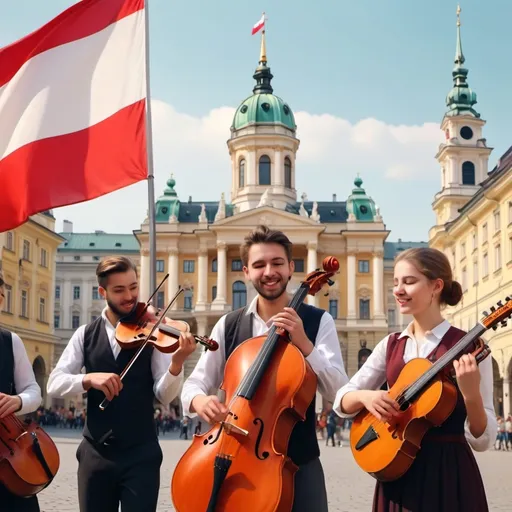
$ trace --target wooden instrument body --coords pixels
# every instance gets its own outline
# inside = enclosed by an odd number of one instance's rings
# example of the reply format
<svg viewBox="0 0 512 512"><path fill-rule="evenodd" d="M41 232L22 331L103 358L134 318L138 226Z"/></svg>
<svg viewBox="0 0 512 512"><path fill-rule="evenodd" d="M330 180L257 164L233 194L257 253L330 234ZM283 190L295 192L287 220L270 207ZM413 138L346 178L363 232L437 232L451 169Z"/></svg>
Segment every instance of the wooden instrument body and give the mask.
<svg viewBox="0 0 512 512"><path fill-rule="evenodd" d="M214 482L214 465L217 455L225 448L234 455L231 465L221 488L215 512L288 512L292 510L294 491L294 475L298 468L286 454L291 433L296 422L305 419L307 410L315 396L317 385L316 375L297 348L282 338L278 342L269 366L252 400L238 397L232 402L233 396L244 376L252 364L266 339L266 335L248 339L235 349L226 363L223 382L220 388L226 392L226 403L232 403L230 410L233 414L225 420L248 432L247 436L232 430L228 433L226 427L219 423L203 435L195 435L190 447L177 464L172 480L171 489L173 502L177 512L207 511Z"/></svg>
<svg viewBox="0 0 512 512"><path fill-rule="evenodd" d="M378 420L371 413L364 409L354 418L350 434L350 442L353 455L360 467L380 481L392 481L402 476L413 463L424 436L431 427L440 425L452 414L457 402L457 390L454 384L448 380L443 373L439 373L418 398L412 402L407 409L391 420L391 425ZM390 396L395 399L421 375L431 367L432 363L428 359L418 358L410 361L404 366L395 383L389 391ZM369 438L374 437L373 430L377 437L358 449L365 435Z"/></svg>
<svg viewBox="0 0 512 512"><path fill-rule="evenodd" d="M115 337L118 343L123 349L137 349L145 342L148 335L149 335L154 324L149 323L141 327L136 323L119 323L116 327ZM179 338L170 336L157 328L149 339L148 344L152 345L160 351L164 353L174 353L179 347ZM190 332L190 327L188 323L183 321L166 319L166 323L161 326L169 326L181 332Z"/></svg>
<svg viewBox="0 0 512 512"><path fill-rule="evenodd" d="M0 420L0 480L11 493L23 497L33 496L48 486L52 480L45 470L33 449L34 436L36 436L40 448L51 474L55 477L60 465L60 459L58 450L50 436L35 422L25 423L11 415Z"/></svg>

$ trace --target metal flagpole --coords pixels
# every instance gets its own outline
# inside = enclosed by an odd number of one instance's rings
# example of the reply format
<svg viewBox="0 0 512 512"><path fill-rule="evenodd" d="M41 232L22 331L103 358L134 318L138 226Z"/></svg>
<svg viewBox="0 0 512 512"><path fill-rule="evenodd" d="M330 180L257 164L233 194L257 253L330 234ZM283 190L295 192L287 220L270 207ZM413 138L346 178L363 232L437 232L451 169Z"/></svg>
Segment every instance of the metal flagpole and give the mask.
<svg viewBox="0 0 512 512"><path fill-rule="evenodd" d="M152 128L151 103L150 86L150 67L149 34L149 0L145 0L144 4L145 18L145 43L146 99L146 131L147 153L148 177L148 201L149 239L150 261L150 290L155 290L156 286L156 231L155 208L154 178L153 159Z"/></svg>

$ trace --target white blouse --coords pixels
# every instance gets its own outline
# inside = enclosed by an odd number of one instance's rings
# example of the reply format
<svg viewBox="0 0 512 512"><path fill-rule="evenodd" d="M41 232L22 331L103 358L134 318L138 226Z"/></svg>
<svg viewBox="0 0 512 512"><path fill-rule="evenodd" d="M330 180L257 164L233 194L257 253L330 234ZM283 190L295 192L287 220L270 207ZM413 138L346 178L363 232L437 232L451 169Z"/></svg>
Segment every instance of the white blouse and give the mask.
<svg viewBox="0 0 512 512"><path fill-rule="evenodd" d="M358 390L378 390L386 381L386 354L389 335L379 342L359 371L351 378L349 382L338 390L333 406L336 413L343 418L353 418L359 411L352 414L347 414L341 411L341 400L346 393ZM469 423L467 419L465 425L465 436L472 448L477 451L484 451L489 449L495 444L497 423L493 402L493 381L491 357L489 355L479 366L481 377L480 389L487 418L487 425L483 434L476 439L469 430ZM399 337L408 336L404 353L404 362L406 363L415 358L420 357L427 358L438 345L450 327L450 323L446 320L425 334L425 339L419 344L412 333L412 323L401 333Z"/></svg>

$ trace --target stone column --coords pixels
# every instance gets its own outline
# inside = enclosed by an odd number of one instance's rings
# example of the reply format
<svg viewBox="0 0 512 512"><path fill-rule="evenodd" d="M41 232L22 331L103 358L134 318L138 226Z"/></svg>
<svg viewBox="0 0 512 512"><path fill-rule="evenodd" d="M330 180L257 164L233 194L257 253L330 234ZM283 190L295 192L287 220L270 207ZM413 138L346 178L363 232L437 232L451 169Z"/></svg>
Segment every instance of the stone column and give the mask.
<svg viewBox="0 0 512 512"><path fill-rule="evenodd" d="M271 180L272 185L284 186L284 168L283 153L281 149L276 149L274 155L274 165L272 171L274 175Z"/></svg>
<svg viewBox="0 0 512 512"><path fill-rule="evenodd" d="M307 245L308 252L307 261L307 273L311 272L318 268L318 260L317 249L318 245L316 240L314 241L310 241ZM314 306L317 306L317 296L307 295L307 303Z"/></svg>
<svg viewBox="0 0 512 512"><path fill-rule="evenodd" d="M216 299L213 301L211 309L214 310L224 310L227 305L227 247L225 242L219 241L217 244L217 292Z"/></svg>
<svg viewBox="0 0 512 512"><path fill-rule="evenodd" d="M347 319L355 319L357 310L356 307L356 257L355 253L348 253L347 258Z"/></svg>
<svg viewBox="0 0 512 512"><path fill-rule="evenodd" d="M61 322L61 329L72 329L72 324L71 313L73 301L72 286L71 277L66 275L65 280L62 281L61 290L61 300L60 298L62 315Z"/></svg>
<svg viewBox="0 0 512 512"><path fill-rule="evenodd" d="M195 304L195 311L205 311L207 306L207 287L208 265L208 258L207 249L203 247L200 247L198 253L198 287L197 298Z"/></svg>
<svg viewBox="0 0 512 512"><path fill-rule="evenodd" d="M140 266L140 270L139 285L140 293L139 300L143 302L148 301L150 294L150 278L149 274L150 266L150 259L149 252L146 248L141 250Z"/></svg>
<svg viewBox="0 0 512 512"><path fill-rule="evenodd" d="M81 284L81 294L80 301L82 314L81 323L90 323L90 307L92 303L92 289L89 282L87 278L83 278Z"/></svg>
<svg viewBox="0 0 512 512"><path fill-rule="evenodd" d="M248 148L246 160L246 186L251 185L258 185L258 162L256 156L256 148Z"/></svg>
<svg viewBox="0 0 512 512"><path fill-rule="evenodd" d="M51 278L50 289L48 294L47 315L47 320L49 323L51 328L51 332L54 333L55 331L54 326L55 304L56 273L56 254L54 258L54 256L50 250L48 253L48 265L50 269L51 273ZM62 295L62 289L61 292ZM53 370L53 364L52 367Z"/></svg>
<svg viewBox="0 0 512 512"><path fill-rule="evenodd" d="M383 275L384 271L383 262L383 255L382 251L376 251L373 255L373 300L374 302L373 311L375 319L384 319L385 317L383 306L383 297L384 289Z"/></svg>
<svg viewBox="0 0 512 512"><path fill-rule="evenodd" d="M503 409L504 417L506 418L510 415L511 411L511 407L510 380L505 378L503 380Z"/></svg>
<svg viewBox="0 0 512 512"><path fill-rule="evenodd" d="M169 275L167 292L167 303L171 301L175 294L177 293L179 285L179 252L177 248L171 248L168 252L168 269ZM177 300L170 309L172 310L176 310L178 306L179 301Z"/></svg>

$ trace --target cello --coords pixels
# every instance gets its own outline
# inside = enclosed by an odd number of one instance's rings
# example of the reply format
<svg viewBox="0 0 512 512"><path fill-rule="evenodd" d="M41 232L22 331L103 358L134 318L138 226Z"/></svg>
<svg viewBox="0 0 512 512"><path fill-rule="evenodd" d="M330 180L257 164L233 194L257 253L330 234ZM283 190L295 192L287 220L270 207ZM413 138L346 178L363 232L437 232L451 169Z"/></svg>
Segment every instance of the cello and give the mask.
<svg viewBox="0 0 512 512"><path fill-rule="evenodd" d="M57 473L60 465L59 453L55 444L48 434L35 422L29 420L23 421L13 414L0 419L0 480L10 493L23 497L27 497L35 495L44 489L50 484Z"/></svg>
<svg viewBox="0 0 512 512"><path fill-rule="evenodd" d="M422 358L413 359L404 366L395 383L388 392L400 407L400 414L387 422L380 421L364 408L354 418L350 434L350 443L353 456L360 468L378 480L383 482L396 480L408 471L421 447L422 439L430 428L440 425L446 421L455 408L457 400L457 391L454 383L455 373L451 364L456 359L466 353L471 352L479 364L491 353L490 348L479 337L490 328L496 330L500 322L503 327L512 313L512 298L506 296L506 303L499 302L490 308L491 313L483 312L483 318L460 340L434 363Z"/></svg>
<svg viewBox="0 0 512 512"><path fill-rule="evenodd" d="M286 454L291 433L296 423L305 419L307 409L315 397L317 386L317 376L298 348L290 343L285 331L272 326L267 334L247 339L235 349L226 362L223 382L220 388L225 391L228 410L226 418L201 435L195 435L191 445L177 464L171 482L172 499L177 512L286 512L292 510L294 494L294 476L298 468ZM289 307L297 310L308 294L314 295L326 284L333 285L331 278L339 269L339 263L333 256L323 259L323 268L309 273L290 300Z"/></svg>

